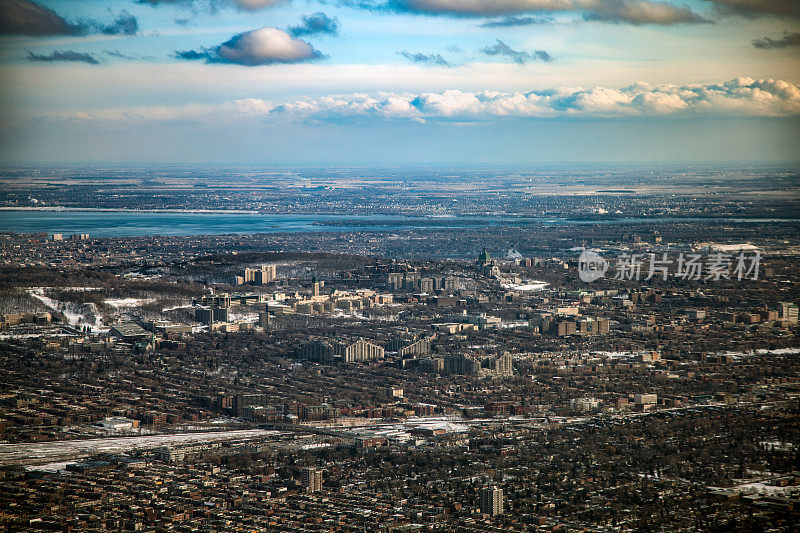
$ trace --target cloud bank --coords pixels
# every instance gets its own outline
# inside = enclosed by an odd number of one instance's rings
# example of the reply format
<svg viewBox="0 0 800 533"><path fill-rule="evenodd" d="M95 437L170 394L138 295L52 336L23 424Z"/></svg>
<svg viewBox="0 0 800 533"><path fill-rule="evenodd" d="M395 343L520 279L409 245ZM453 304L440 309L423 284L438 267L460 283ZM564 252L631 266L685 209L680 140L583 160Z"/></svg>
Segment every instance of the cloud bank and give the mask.
<svg viewBox="0 0 800 533"><path fill-rule="evenodd" d="M544 91L520 92L471 92L456 90L421 93L393 93L334 95L317 98L300 99L278 104L259 99L244 99L213 105L160 106L98 111L50 118L81 120L152 121L183 120L212 123L248 119L345 121L350 120L483 121L547 117L652 117L675 116L762 116L775 117L800 115L800 86L785 81L769 79L738 78L721 84L701 85L649 85L641 82L622 89L600 87L590 88L560 88Z"/></svg>
<svg viewBox="0 0 800 533"><path fill-rule="evenodd" d="M800 1L796 0L705 0L708 2L712 2L719 11L724 14L748 17L772 16L800 18Z"/></svg>
<svg viewBox="0 0 800 533"><path fill-rule="evenodd" d="M201 60L211 63L226 63L250 66L255 66L279 63L297 63L317 59L324 56L304 40L294 38L284 31L276 28L265 27L239 34L215 48L198 50L178 51L174 54L176 58L183 60Z"/></svg>
<svg viewBox="0 0 800 533"><path fill-rule="evenodd" d="M322 0L323 4L327 3L375 12L395 12L458 17L494 17L505 16L505 19L486 22L487 27L502 27L539 24L548 20L529 17L515 17L527 13L545 12L549 13L566 12L581 13L586 19L637 24L666 25L704 23L709 21L686 6L663 0ZM286 2L291 0L135 0L139 3L152 6L171 5L198 8L203 5L206 10L213 12L224 6L235 6L244 11L256 11ZM705 0L727 4L747 3L752 0ZM790 3L795 0L753 0L757 3Z"/></svg>
<svg viewBox="0 0 800 533"><path fill-rule="evenodd" d="M537 12L577 12L585 14L587 19L629 23L637 25L648 24L665 25L704 23L709 21L685 6L678 6L664 1L648 0L388 0L388 8L396 11L432 15L441 15L461 17L484 17L511 16Z"/></svg>

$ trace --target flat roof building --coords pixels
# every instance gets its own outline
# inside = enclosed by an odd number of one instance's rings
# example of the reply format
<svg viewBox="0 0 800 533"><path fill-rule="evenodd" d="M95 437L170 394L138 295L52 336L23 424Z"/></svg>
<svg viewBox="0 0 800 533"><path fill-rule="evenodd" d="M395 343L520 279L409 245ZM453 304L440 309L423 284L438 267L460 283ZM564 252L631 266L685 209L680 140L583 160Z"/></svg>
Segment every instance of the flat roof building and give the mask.
<svg viewBox="0 0 800 533"><path fill-rule="evenodd" d="M497 487L489 487L483 489L480 494L480 508L482 513L487 514L491 516L495 516L503 514L503 490Z"/></svg>

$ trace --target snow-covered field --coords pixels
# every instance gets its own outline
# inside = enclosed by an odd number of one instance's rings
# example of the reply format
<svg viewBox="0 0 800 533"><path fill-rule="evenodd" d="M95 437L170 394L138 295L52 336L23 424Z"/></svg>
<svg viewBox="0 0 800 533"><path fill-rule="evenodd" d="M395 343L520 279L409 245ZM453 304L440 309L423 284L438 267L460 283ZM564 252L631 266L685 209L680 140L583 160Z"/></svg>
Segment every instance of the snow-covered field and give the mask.
<svg viewBox="0 0 800 533"><path fill-rule="evenodd" d="M787 355L800 354L800 348L792 348L768 349L758 349L752 352L730 352L732 351L718 353L717 355L723 355L737 357L751 357L756 354L763 355L767 354L776 355Z"/></svg>
<svg viewBox="0 0 800 533"><path fill-rule="evenodd" d="M155 297L136 298L132 297L122 298L108 298L104 300L104 304L109 307L113 318L106 317L105 321L102 313L94 303L79 304L74 302L56 300L46 295L50 287L35 287L26 290L30 296L41 302L55 314L61 313L69 325L79 328L87 326L93 331L105 330L108 326L105 322L114 320L114 316L127 313L134 309L160 301ZM178 304L162 310L162 312L191 307L189 303L180 303L172 299L164 302L168 304ZM103 290L98 288L85 289L78 287L70 287L69 291L90 290Z"/></svg>
<svg viewBox="0 0 800 533"><path fill-rule="evenodd" d="M340 309L335 309L332 316L336 318L354 319L368 321L383 321L390 322L398 320L398 315L393 314L385 315L372 315L368 316L357 312L348 313Z"/></svg>
<svg viewBox="0 0 800 533"><path fill-rule="evenodd" d="M162 313L164 313L180 309L188 309L193 307L190 302L187 304L178 305L174 306L165 308L162 309Z"/></svg>
<svg viewBox="0 0 800 533"><path fill-rule="evenodd" d="M278 434L280 432L268 430L253 429L249 430L240 430L141 436L104 438L36 443L28 443L16 444L0 443L0 465L8 464L37 465L60 462L72 459L78 459L100 453L115 453L141 449L148 449L162 446L184 444L196 442L209 442L261 437Z"/></svg>
<svg viewBox="0 0 800 533"><path fill-rule="evenodd" d="M760 354L768 354L783 355L796 354L800 353L800 348L783 348L781 349L775 349L771 350L763 349L755 350Z"/></svg>
<svg viewBox="0 0 800 533"><path fill-rule="evenodd" d="M751 482L732 487L732 489L745 494L757 494L787 496L796 493L800 493L800 487L791 485L783 487L762 482Z"/></svg>
<svg viewBox="0 0 800 533"><path fill-rule="evenodd" d="M547 282L539 281L532 281L521 284L504 284L503 287L504 288L521 291L534 291L543 290L548 284Z"/></svg>
<svg viewBox="0 0 800 533"><path fill-rule="evenodd" d="M152 298L119 298L117 299L107 299L103 302L108 305L113 307L117 309L121 308L125 308L136 307L156 301Z"/></svg>
<svg viewBox="0 0 800 533"><path fill-rule="evenodd" d="M258 313L246 312L230 312L229 317L231 321L247 322L252 323L257 323L259 318Z"/></svg>
<svg viewBox="0 0 800 533"><path fill-rule="evenodd" d="M88 326L94 331L104 329L104 325L101 319L101 314L95 304L91 303L83 305L78 305L71 302L63 302L52 299L44 295L44 288L35 288L27 290L29 294L43 303L45 306L54 311L62 314L70 325L78 327Z"/></svg>
<svg viewBox="0 0 800 533"><path fill-rule="evenodd" d="M65 461L61 462L57 462L49 463L41 465L28 466L27 468L28 470L44 472L56 472L60 471L65 470L68 464L74 463L74 461Z"/></svg>
<svg viewBox="0 0 800 533"><path fill-rule="evenodd" d="M596 352L591 352L592 355L599 355L614 359L619 358L631 358L636 357L640 354L637 352L621 352L601 351Z"/></svg>

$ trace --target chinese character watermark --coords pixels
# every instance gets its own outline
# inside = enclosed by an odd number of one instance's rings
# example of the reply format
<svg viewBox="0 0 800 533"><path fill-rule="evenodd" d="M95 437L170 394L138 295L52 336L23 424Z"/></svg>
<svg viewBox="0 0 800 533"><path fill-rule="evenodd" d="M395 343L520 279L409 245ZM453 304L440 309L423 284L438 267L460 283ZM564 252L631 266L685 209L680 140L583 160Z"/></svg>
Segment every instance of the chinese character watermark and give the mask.
<svg viewBox="0 0 800 533"><path fill-rule="evenodd" d="M757 280L762 256L760 250L749 253L742 251L737 255L720 252L715 252L705 256L698 253L682 253L672 254L665 252L660 254L626 253L618 256L613 266L613 279L625 281L647 281L655 278L665 281L671 276L677 280L684 281ZM594 250L583 250L578 261L578 272L581 280L588 283L603 278L611 268L612 264Z"/></svg>

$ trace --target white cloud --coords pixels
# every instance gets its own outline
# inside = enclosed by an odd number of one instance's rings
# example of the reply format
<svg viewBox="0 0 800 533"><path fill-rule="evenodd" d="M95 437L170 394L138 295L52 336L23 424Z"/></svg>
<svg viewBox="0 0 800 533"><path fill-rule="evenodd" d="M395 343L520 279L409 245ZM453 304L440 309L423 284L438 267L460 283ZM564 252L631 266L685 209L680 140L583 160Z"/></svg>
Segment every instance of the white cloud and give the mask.
<svg viewBox="0 0 800 533"><path fill-rule="evenodd" d="M238 34L215 48L208 49L175 51L174 56L184 61L203 61L209 63L227 63L240 65L253 66L280 63L296 63L322 57L321 53L316 50L306 41L292 37L286 32L276 28L265 27L258 29Z"/></svg>
<svg viewBox="0 0 800 533"><path fill-rule="evenodd" d="M800 115L800 86L785 81L768 79L737 78L721 84L665 85L652 86L645 83L638 83L622 89L595 87L590 89L561 87L546 91L518 92L445 90L440 92L353 94L300 99L278 104L259 99L241 99L216 105L154 106L53 116L49 118L83 120L129 120L144 121L193 120L211 123L244 119L301 120L309 119L336 120L359 118L430 120L491 120L509 117L595 116L602 117L688 115L787 116Z"/></svg>
<svg viewBox="0 0 800 533"><path fill-rule="evenodd" d="M224 43L218 48L217 53L220 57L233 63L252 65L262 64L272 62L294 62L306 60L317 56L318 54L310 44L302 40L293 38L283 30L267 27L243 33Z"/></svg>
<svg viewBox="0 0 800 533"><path fill-rule="evenodd" d="M709 113L766 116L800 115L800 90L797 85L782 80L738 78L722 84L677 86L673 85L650 86L641 82L622 89L599 87L589 89L577 88L558 88L547 91L523 92L499 92L495 91L469 92L454 90L416 94L351 95L302 100L281 106L279 110L283 113L312 117L377 115L381 116L431 119L442 118L486 119L501 117L589 116L654 116L681 113Z"/></svg>

